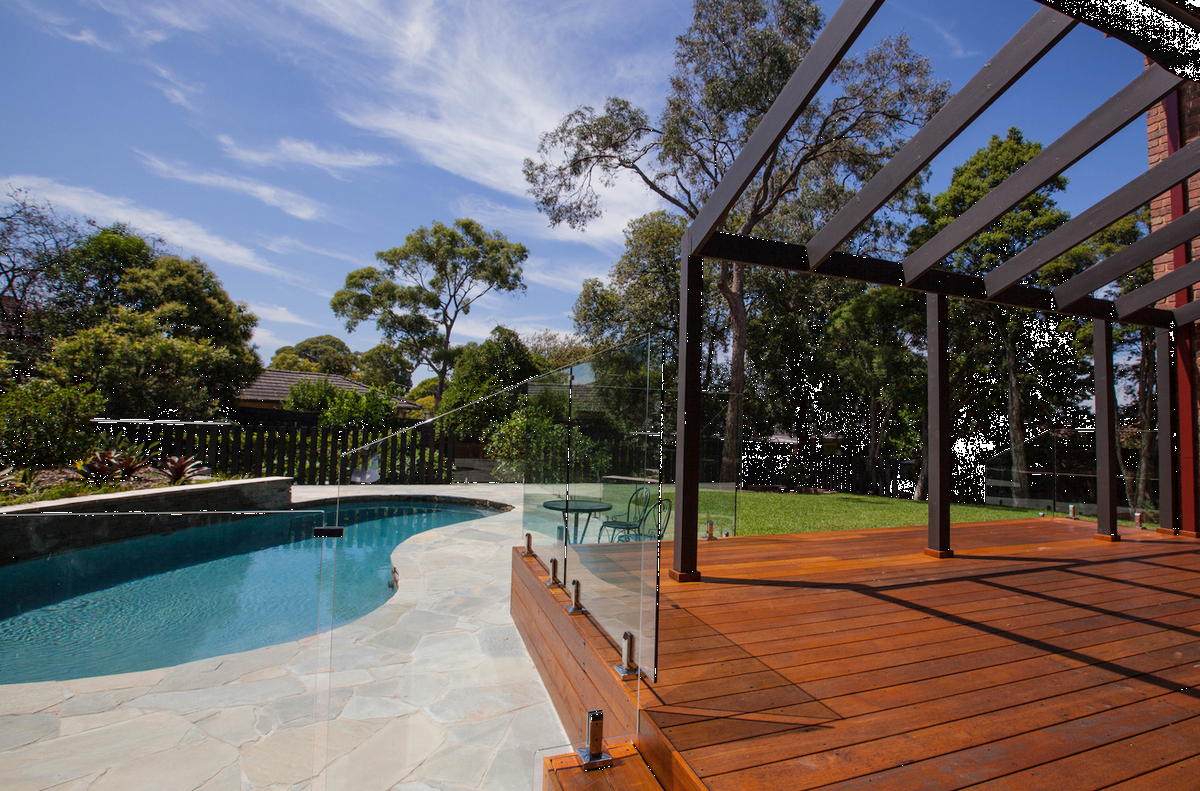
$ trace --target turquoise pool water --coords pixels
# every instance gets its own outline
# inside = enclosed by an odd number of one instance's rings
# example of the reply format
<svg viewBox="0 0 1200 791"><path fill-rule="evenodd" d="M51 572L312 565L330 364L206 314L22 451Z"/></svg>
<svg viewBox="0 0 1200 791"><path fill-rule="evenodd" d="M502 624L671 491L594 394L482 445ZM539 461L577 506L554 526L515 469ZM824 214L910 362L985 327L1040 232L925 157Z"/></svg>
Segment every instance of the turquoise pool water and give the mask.
<svg viewBox="0 0 1200 791"><path fill-rule="evenodd" d="M335 522L333 507L320 509L325 515L301 512L260 515L95 547L0 568L0 684L67 679L146 670L277 644L313 635L318 629L349 622L369 613L392 596L390 553L404 540L425 531L495 513L485 509L453 504L399 501L342 506L337 518L346 531L342 539L313 539L312 527Z"/></svg>

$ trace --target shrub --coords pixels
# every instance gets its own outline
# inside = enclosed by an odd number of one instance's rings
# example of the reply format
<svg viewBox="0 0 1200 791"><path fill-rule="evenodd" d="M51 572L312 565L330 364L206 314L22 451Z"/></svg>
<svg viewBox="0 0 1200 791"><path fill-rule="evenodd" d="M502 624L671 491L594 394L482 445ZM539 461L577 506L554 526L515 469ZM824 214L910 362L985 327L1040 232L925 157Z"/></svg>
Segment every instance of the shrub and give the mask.
<svg viewBox="0 0 1200 791"><path fill-rule="evenodd" d="M0 456L5 464L39 468L68 464L89 454L96 445L97 435L89 420L104 412L105 397L80 385L63 386L47 380L33 380L10 390L0 397Z"/></svg>
<svg viewBox="0 0 1200 791"><path fill-rule="evenodd" d="M375 388L371 388L365 394L348 390L339 390L319 418L320 425L338 428L347 428L351 427L393 429L398 428L403 422L398 413L396 405L385 393Z"/></svg>
<svg viewBox="0 0 1200 791"><path fill-rule="evenodd" d="M284 410L324 412L338 394L338 388L326 379L318 380L301 380L292 384L283 405Z"/></svg>

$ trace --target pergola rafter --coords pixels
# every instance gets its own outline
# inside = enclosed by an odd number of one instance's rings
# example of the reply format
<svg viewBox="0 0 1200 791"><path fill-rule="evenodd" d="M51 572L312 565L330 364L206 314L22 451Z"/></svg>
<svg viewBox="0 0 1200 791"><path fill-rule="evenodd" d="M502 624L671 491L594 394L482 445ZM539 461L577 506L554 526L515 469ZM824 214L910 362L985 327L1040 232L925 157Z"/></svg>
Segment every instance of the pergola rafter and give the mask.
<svg viewBox="0 0 1200 791"><path fill-rule="evenodd" d="M1099 488L1102 496L1098 537L1117 540L1115 516L1116 465L1113 454L1115 414L1109 322L1116 320L1158 328L1161 370L1163 348L1176 346L1173 329L1200 318L1200 301L1175 305L1174 311L1155 307L1159 302L1200 282L1200 260L1112 301L1093 294L1167 252L1200 236L1200 209L1184 213L1146 237L1084 270L1053 290L1032 286L1024 281L1065 252L1200 172L1200 140L1184 147L1025 250L981 277L936 268L999 218L1173 92L1192 74L1200 44L1194 13L1172 0L1124 0L1167 22L1134 30L1106 18L1098 23L1093 3L1044 1L1032 18L807 244L790 244L720 232L731 209L880 7L884 0L844 0L684 235L682 245L679 404L675 554L670 576L682 581L697 580L696 553L699 465L702 260L712 258L923 291L928 297L931 439L928 457L942 462L934 467L948 476L949 421L944 328L947 296L1068 315L1096 322L1096 396ZM968 126L1081 21L1117 36L1157 61L901 263L853 255L838 250ZM948 485L930 489L929 554L949 558ZM1159 409L1162 466L1178 475L1177 409ZM1179 510L1172 499L1161 504L1164 525L1178 525ZM1178 497L1178 478L1163 488L1166 498ZM1159 373L1160 387L1175 380ZM1170 393L1159 402L1176 403Z"/></svg>

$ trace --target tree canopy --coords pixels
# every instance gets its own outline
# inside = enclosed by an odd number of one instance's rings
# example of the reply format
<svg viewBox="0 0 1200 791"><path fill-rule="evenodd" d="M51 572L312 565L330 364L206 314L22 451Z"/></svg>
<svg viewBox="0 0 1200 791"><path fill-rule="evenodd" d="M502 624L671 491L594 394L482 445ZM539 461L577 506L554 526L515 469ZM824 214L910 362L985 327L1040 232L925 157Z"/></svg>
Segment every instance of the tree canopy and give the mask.
<svg viewBox="0 0 1200 791"><path fill-rule="evenodd" d="M620 176L629 175L685 217L694 218L813 43L825 21L817 0L695 0L692 25L676 40L675 65L663 111L656 122L626 98L610 97L600 113L590 106L580 106L540 139L539 160L527 159L523 169L533 198L552 224L583 228L603 212L597 185L610 186ZM834 69L829 90L813 101L803 112L730 213L725 230L803 243L897 151L906 138L937 111L946 96L946 86L934 80L929 62L914 52L907 37L902 34L885 38L863 53L847 57ZM716 274L717 286L727 305L730 329L728 390L743 393L748 325L746 269L741 263L721 262ZM863 227L850 243L860 253L894 248L905 231L904 215L885 210ZM734 475L740 410L731 398L726 417L725 476ZM920 187L919 177L892 200L892 209L905 207Z"/></svg>
<svg viewBox="0 0 1200 791"><path fill-rule="evenodd" d="M455 366L449 385L441 402L441 410L447 412L483 397L491 395L543 372L544 367L525 345L517 333L502 326L496 326L483 343L464 345ZM512 412L518 402L518 393L509 392L459 412L452 421L459 432L482 440L490 425L501 422Z"/></svg>
<svg viewBox="0 0 1200 791"><path fill-rule="evenodd" d="M459 317L467 315L476 301L492 291L511 292L524 290L522 265L529 253L523 245L511 242L499 231L487 231L472 219L457 219L452 227L436 221L431 228L421 227L406 236L405 245L376 253L383 268L367 267L349 273L344 287L335 294L330 304L335 314L344 319L346 328L351 331L361 322L374 320L379 331L411 361L428 366L438 377L434 403L440 403L456 353L450 339Z"/></svg>

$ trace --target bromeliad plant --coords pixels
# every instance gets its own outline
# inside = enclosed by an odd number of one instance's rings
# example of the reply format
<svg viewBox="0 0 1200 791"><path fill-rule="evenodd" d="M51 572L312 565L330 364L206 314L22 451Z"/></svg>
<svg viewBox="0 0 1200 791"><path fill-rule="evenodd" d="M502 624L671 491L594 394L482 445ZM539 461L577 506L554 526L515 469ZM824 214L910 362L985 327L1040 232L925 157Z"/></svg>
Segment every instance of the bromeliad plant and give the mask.
<svg viewBox="0 0 1200 791"><path fill-rule="evenodd" d="M30 478L28 470L23 471L15 469L15 466L9 466L0 470L0 492L11 494L20 494L26 492L30 487Z"/></svg>
<svg viewBox="0 0 1200 791"><path fill-rule="evenodd" d="M100 485L111 482L121 476L126 462L124 454L117 450L97 450L87 459L76 462L75 467L81 477L90 483Z"/></svg>
<svg viewBox="0 0 1200 791"><path fill-rule="evenodd" d="M193 456L182 457L178 456L168 456L158 468L158 472L172 485L179 485L194 479L206 471L204 464Z"/></svg>

